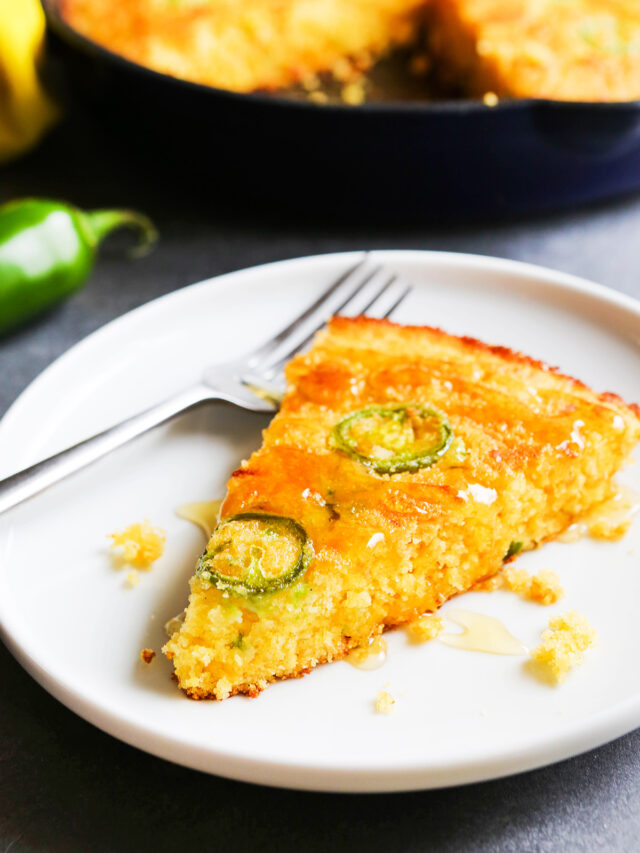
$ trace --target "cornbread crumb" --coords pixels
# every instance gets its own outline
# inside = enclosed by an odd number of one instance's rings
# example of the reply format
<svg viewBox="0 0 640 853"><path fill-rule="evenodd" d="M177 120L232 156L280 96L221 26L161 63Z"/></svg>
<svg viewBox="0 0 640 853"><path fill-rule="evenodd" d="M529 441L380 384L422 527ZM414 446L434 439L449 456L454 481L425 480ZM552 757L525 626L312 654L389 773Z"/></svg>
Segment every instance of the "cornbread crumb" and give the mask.
<svg viewBox="0 0 640 853"><path fill-rule="evenodd" d="M569 611L552 618L549 622L549 628L542 633L542 641L531 653L532 660L548 674L555 683L562 683L571 669L582 664L585 650L596 643L597 635L584 616L577 611Z"/></svg>
<svg viewBox="0 0 640 853"><path fill-rule="evenodd" d="M147 648L143 648L140 653L140 660L146 664L150 664L154 658L155 658L156 654L154 650Z"/></svg>
<svg viewBox="0 0 640 853"><path fill-rule="evenodd" d="M530 579L529 596L532 600L537 601L544 605L549 605L554 603L561 599L564 595L564 591L557 575L551 570L546 569L541 571Z"/></svg>
<svg viewBox="0 0 640 853"><path fill-rule="evenodd" d="M408 628L411 638L422 643L436 638L444 629L444 620L440 617L430 614L426 614L409 623Z"/></svg>
<svg viewBox="0 0 640 853"><path fill-rule="evenodd" d="M375 709L377 713L388 715L394 711L395 700L391 694L385 690L380 690L377 694L377 699L375 705Z"/></svg>
<svg viewBox="0 0 640 853"><path fill-rule="evenodd" d="M115 556L130 564L143 569L147 569L163 554L166 537L165 532L160 528L152 526L147 519L140 523L135 523L110 535L112 540L111 549Z"/></svg>
<svg viewBox="0 0 640 853"><path fill-rule="evenodd" d="M331 70L333 77L337 80L343 82L347 82L354 77L354 65L347 57L340 57L334 63Z"/></svg>
<svg viewBox="0 0 640 853"><path fill-rule="evenodd" d="M321 84L318 76L314 73L310 72L303 77L301 81L302 86L306 91L311 92L315 91L319 89Z"/></svg>
<svg viewBox="0 0 640 853"><path fill-rule="evenodd" d="M327 94L321 91L314 91L309 94L308 99L312 102L318 104L325 104L328 102L328 98Z"/></svg>
<svg viewBox="0 0 640 853"><path fill-rule="evenodd" d="M126 582L129 587L133 588L137 586L140 582L140 573L135 569L133 569L127 573L126 578Z"/></svg>
<svg viewBox="0 0 640 853"><path fill-rule="evenodd" d="M341 98L344 103L351 105L361 105L365 100L365 90L363 84L360 82L354 82L343 87L341 93Z"/></svg>
<svg viewBox="0 0 640 853"><path fill-rule="evenodd" d="M546 605L553 604L563 597L564 591L556 574L550 570L543 570L533 577L525 570L507 566L504 570L504 582L508 589L525 598Z"/></svg>

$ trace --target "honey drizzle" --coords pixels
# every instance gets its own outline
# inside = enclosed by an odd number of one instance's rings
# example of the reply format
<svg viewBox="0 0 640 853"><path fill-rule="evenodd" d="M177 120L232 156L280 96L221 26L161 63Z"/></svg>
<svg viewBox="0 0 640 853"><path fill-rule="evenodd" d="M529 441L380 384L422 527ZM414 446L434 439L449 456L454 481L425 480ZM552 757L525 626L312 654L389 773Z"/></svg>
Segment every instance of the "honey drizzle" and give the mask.
<svg viewBox="0 0 640 853"><path fill-rule="evenodd" d="M196 524L204 533L208 540L209 539L218 522L218 517L220 508L223 500L215 500L213 501L195 502L182 505L174 510L179 517Z"/></svg>
<svg viewBox="0 0 640 853"><path fill-rule="evenodd" d="M459 609L455 609L443 614L445 618L459 625L465 629L462 633L455 633L447 632L440 634L437 639L449 646L461 649L504 655L526 655L529 651L518 639L514 637L498 619L482 614Z"/></svg>
<svg viewBox="0 0 640 853"><path fill-rule="evenodd" d="M582 518L572 524L561 534L557 537L558 541L566 543L573 542L587 535L597 539L616 540L622 538L628 530L633 517L640 509L640 497L632 490L625 486L620 486L614 495L596 506Z"/></svg>
<svg viewBox="0 0 640 853"><path fill-rule="evenodd" d="M375 670L383 666L387 658L387 645L386 641L383 637L379 636L372 639L367 646L357 648L351 651L346 658L346 662L359 669L369 671Z"/></svg>

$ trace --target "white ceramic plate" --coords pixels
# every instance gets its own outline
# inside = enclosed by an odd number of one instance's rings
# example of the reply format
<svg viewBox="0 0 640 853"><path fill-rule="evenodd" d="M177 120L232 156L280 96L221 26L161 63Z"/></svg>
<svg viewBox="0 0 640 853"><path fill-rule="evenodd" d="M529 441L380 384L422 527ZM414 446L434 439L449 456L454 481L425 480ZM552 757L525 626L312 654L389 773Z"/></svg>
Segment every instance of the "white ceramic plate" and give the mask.
<svg viewBox="0 0 640 853"><path fill-rule="evenodd" d="M546 764L596 746L640 725L640 669L637 665L637 612L640 599L639 524L619 543L552 544L519 558L526 569L554 568L566 589L566 600L548 609L506 593L469 593L453 605L499 617L528 647L536 643L551 614L572 608L581 610L598 630L600 643L560 689L543 686L526 673L523 659L463 651L436 642L410 646L403 630L388 634L389 660L381 670L363 673L342 662L321 667L306 678L275 684L255 700L238 697L221 703L188 701L170 678L170 665L160 654L149 667L138 660L141 647L161 648L164 622L185 606L188 578L205 540L198 530L173 514L179 504L222 496L229 472L259 444L266 418L212 405L163 427L0 518L0 620L5 641L25 668L51 693L77 713L114 736L164 758L208 772L266 784L331 791L386 791L444 786L492 778ZM83 341L45 371L17 401L0 425L0 476L9 473L101 429L197 380L202 366L238 354L279 328L356 257L344 254L300 259L238 272L186 288L133 311ZM640 303L570 276L513 262L461 255L413 252L378 252L375 258L415 283L415 290L397 313L397 320L431 324L523 350L583 379L597 389L617 391L628 399L640 397ZM133 590L110 564L105 534L144 517L167 529L167 552ZM387 684L397 701L393 715L374 714L375 694ZM632 467L624 473L628 483L640 487L640 472Z"/></svg>

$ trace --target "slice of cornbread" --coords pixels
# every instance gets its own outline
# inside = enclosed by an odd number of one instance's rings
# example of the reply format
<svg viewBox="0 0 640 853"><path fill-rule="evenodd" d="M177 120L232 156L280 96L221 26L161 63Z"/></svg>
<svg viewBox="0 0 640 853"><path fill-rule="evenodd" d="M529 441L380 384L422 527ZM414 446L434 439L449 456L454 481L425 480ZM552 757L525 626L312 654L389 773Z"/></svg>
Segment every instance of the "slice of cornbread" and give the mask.
<svg viewBox="0 0 640 853"><path fill-rule="evenodd" d="M579 101L622 101L640 98L640 3L636 0L433 0L429 8L428 36L431 49L441 73L467 93L481 95L489 92L508 97L529 97Z"/></svg>
<svg viewBox="0 0 640 853"><path fill-rule="evenodd" d="M224 697L240 692L256 695L270 680L303 675L320 663L337 659L386 629L413 620L499 570L508 555L551 539L615 490L612 478L640 438L640 410L610 393L598 395L583 384L521 354L425 327L408 327L364 318L334 318L307 354L296 357L287 368L288 390L281 409L265 432L263 446L232 475L218 526L191 582L191 594L185 620L163 649L174 664L179 684L191 698Z"/></svg>
<svg viewBox="0 0 640 853"><path fill-rule="evenodd" d="M259 89L285 88L317 72L348 73L350 61L362 70L392 48L413 40L425 0L240 0L129 0L119 3L108 0L62 0L62 14L70 25L86 36L133 61L169 75L212 86L243 92Z"/></svg>

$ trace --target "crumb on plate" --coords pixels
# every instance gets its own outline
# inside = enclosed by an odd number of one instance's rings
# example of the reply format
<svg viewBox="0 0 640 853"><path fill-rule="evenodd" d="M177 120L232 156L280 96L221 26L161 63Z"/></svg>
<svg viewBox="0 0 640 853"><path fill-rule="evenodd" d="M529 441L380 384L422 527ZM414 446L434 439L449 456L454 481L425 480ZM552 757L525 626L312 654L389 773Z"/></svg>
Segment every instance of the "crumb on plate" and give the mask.
<svg viewBox="0 0 640 853"><path fill-rule="evenodd" d="M135 569L133 569L127 573L126 578L126 582L129 587L132 588L136 587L140 582L141 577L139 571Z"/></svg>
<svg viewBox="0 0 640 853"><path fill-rule="evenodd" d="M377 694L377 698L375 704L376 713L388 715L392 713L394 709L395 701L391 693L385 690L380 690Z"/></svg>
<svg viewBox="0 0 640 853"><path fill-rule="evenodd" d="M143 648L140 653L140 660L146 664L150 664L155 657L156 656L156 652L148 648Z"/></svg>
<svg viewBox="0 0 640 853"><path fill-rule="evenodd" d="M424 615L409 623L408 628L411 638L420 642L425 642L434 639L443 631L445 626L442 618L432 614L424 614Z"/></svg>
<svg viewBox="0 0 640 853"><path fill-rule="evenodd" d="M552 570L546 569L533 576L523 569L507 566L504 570L504 584L510 590L524 598L546 605L554 604L564 596L564 591L557 575Z"/></svg>
<svg viewBox="0 0 640 853"><path fill-rule="evenodd" d="M112 540L111 548L114 555L123 561L142 569L148 569L152 563L161 557L164 550L166 535L161 528L153 526L147 519L142 522L132 524L121 530L109 535Z"/></svg>
<svg viewBox="0 0 640 853"><path fill-rule="evenodd" d="M542 634L542 641L531 653L531 658L555 683L562 683L571 669L582 664L585 650L597 643L597 634L582 614L574 610L556 616L550 619L548 628Z"/></svg>

